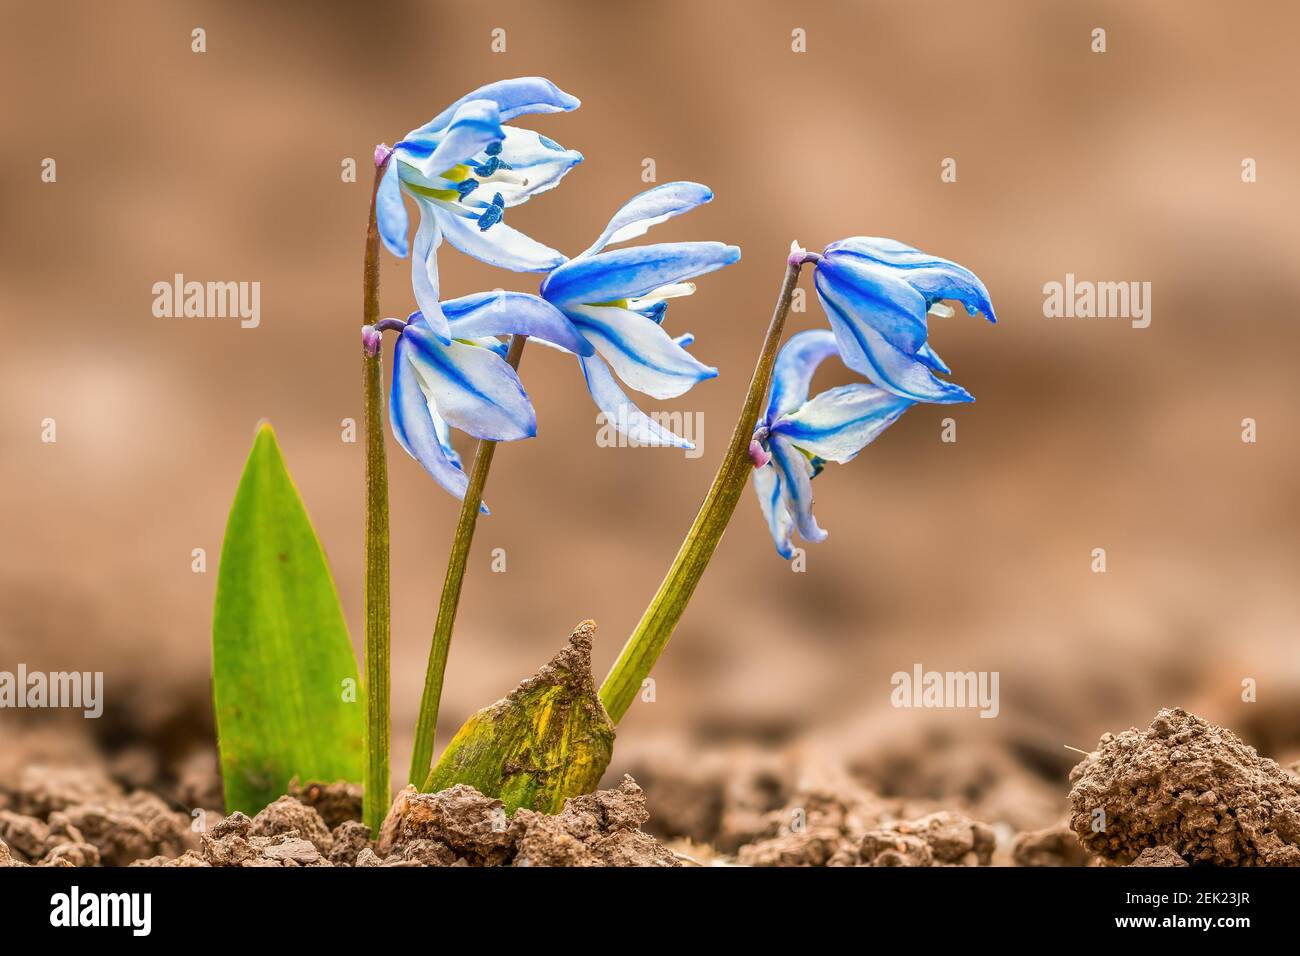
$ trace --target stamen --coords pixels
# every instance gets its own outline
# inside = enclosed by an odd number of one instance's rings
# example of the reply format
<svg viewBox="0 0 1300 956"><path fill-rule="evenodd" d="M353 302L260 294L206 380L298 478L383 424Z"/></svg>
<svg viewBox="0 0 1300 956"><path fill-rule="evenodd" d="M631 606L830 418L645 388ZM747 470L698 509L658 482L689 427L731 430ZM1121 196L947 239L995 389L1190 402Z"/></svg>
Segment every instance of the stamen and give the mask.
<svg viewBox="0 0 1300 956"><path fill-rule="evenodd" d="M484 149L488 156L497 156L502 151L503 145L503 141L494 141Z"/></svg>
<svg viewBox="0 0 1300 956"><path fill-rule="evenodd" d="M505 206L504 199L501 193L496 193L491 204L481 215L477 221L481 231L485 231L502 220Z"/></svg>
<svg viewBox="0 0 1300 956"><path fill-rule="evenodd" d="M469 178L457 183L455 187L460 199L463 200L479 186L479 181L473 178Z"/></svg>
<svg viewBox="0 0 1300 956"><path fill-rule="evenodd" d="M483 163L472 166L474 172L482 178L486 178L491 176L500 169L508 170L512 169L511 165L502 160L499 155L490 155L488 159Z"/></svg>

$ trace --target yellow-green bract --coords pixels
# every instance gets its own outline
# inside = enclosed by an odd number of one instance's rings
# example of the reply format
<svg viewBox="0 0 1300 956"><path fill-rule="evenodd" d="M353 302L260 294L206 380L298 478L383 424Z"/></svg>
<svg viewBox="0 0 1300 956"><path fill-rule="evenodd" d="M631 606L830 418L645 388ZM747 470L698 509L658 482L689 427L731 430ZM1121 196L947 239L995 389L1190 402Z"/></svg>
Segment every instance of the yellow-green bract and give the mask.
<svg viewBox="0 0 1300 956"><path fill-rule="evenodd" d="M268 423L258 430L231 509L220 561L213 621L213 678L217 728L226 810L254 814L285 792L290 779L361 781L364 723L356 660L326 559Z"/></svg>
<svg viewBox="0 0 1300 956"><path fill-rule="evenodd" d="M591 671L591 653L595 624L587 620L577 627L560 653L505 698L471 716L454 737L421 789L432 793L459 784L469 784L488 796L500 798L510 814L521 807L548 813L559 813L568 797L593 792L610 761L616 731L597 696Z"/></svg>

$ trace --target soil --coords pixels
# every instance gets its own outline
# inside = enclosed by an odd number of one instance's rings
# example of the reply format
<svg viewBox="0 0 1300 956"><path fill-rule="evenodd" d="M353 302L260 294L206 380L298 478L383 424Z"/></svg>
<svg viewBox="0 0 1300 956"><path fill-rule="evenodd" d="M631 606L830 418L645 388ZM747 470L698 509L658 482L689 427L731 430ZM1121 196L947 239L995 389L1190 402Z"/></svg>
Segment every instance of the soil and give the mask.
<svg viewBox="0 0 1300 956"><path fill-rule="evenodd" d="M1071 771L1071 827L1087 849L1109 861L1128 863L1150 848L1166 847L1187 863L1252 866L1300 866L1300 787L1296 778L1274 761L1261 757L1234 734L1180 709L1161 710L1145 732L1134 729L1103 737L1097 750Z"/></svg>
<svg viewBox="0 0 1300 956"><path fill-rule="evenodd" d="M1148 728L1104 735L1093 752L1061 779L1055 802L1022 766L1019 777L993 756L988 762L999 767L996 783L972 771L970 786L944 807L928 793L927 755L915 753L905 767L890 758L827 760L817 748L721 748L693 760L659 759L649 747L632 760L646 790L629 775L609 789L569 799L555 816L522 809L510 815L502 803L462 784L434 794L400 791L377 837L361 821L361 789L350 783L291 782L290 791L254 816L221 814L214 761L187 757L168 785L145 790L121 762L10 766L0 770L0 866L663 866L708 865L795 866L1073 866L1300 865L1300 775L1258 755L1234 734L1179 709L1161 710ZM879 785L884 765L901 770L891 787ZM187 810L186 797L201 797L208 809ZM1018 825L1011 820L1036 819L1040 826Z"/></svg>

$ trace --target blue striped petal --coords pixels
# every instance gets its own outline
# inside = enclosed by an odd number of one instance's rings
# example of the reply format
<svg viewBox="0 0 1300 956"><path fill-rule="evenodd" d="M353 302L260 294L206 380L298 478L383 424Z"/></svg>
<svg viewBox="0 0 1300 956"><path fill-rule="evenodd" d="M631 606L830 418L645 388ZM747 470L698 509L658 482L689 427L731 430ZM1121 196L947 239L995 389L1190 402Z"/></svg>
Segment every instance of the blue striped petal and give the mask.
<svg viewBox="0 0 1300 956"><path fill-rule="evenodd" d="M841 254L825 256L817 265L815 282L820 295L835 301L841 311L868 322L892 345L911 356L926 342L928 304L923 296L902 279L895 270L851 256Z"/></svg>
<svg viewBox="0 0 1300 956"><path fill-rule="evenodd" d="M504 134L497 105L494 101L480 99L466 102L458 107L448 127L434 136L407 138L394 147L400 157L428 177L437 176L479 154L490 144L502 140Z"/></svg>
<svg viewBox="0 0 1300 956"><path fill-rule="evenodd" d="M769 441L769 448L772 454L772 463L779 472L782 496L800 534L807 541L816 543L825 539L827 535L817 524L812 513L813 497L811 484L814 468L807 456L783 438L774 434Z"/></svg>
<svg viewBox="0 0 1300 956"><path fill-rule="evenodd" d="M476 337L521 334L550 343L580 355L591 355L594 349L569 319L551 304L537 296L520 292L495 291L475 294L443 302L442 309L448 320L452 336L458 339L471 339Z"/></svg>
<svg viewBox="0 0 1300 956"><path fill-rule="evenodd" d="M397 159L393 157L389 161L377 191L375 200L377 224L381 238L390 252L399 258L405 257L408 253L408 239L409 221L402 197Z"/></svg>
<svg viewBox="0 0 1300 956"><path fill-rule="evenodd" d="M638 408L619 387L612 373L599 356L579 357L589 392L598 408L603 412L608 422L639 445L676 447L693 450L693 444L660 425Z"/></svg>
<svg viewBox="0 0 1300 956"><path fill-rule="evenodd" d="M459 342L443 344L423 326L412 325L402 332L402 340L410 340L409 360L429 401L448 424L475 437L499 441L509 441L532 437L536 432L535 412L513 368L492 350Z"/></svg>
<svg viewBox="0 0 1300 956"><path fill-rule="evenodd" d="M564 261L563 254L534 240L503 222L497 222L484 231L474 219L459 215L448 208L440 206L438 210L442 235L458 250L488 264L518 272L543 272L551 270Z"/></svg>
<svg viewBox="0 0 1300 956"><path fill-rule="evenodd" d="M772 383L764 422L771 426L781 415L796 409L807 400L812 378L822 361L838 352L834 333L826 328L800 332L791 337L781 349L774 364Z"/></svg>
<svg viewBox="0 0 1300 956"><path fill-rule="evenodd" d="M603 252L567 262L552 271L542 283L542 296L560 307L586 303L596 304L643 296L663 286L717 270L739 260L741 249L718 242L682 242L649 245Z"/></svg>
<svg viewBox="0 0 1300 956"><path fill-rule="evenodd" d="M817 458L840 463L848 462L903 414L913 403L890 392L867 384L857 383L829 389L778 420L771 428L772 434L781 436L805 452Z"/></svg>
<svg viewBox="0 0 1300 956"><path fill-rule="evenodd" d="M943 361L930 345L926 342L917 352L915 358L927 367L936 372L943 374L948 374L952 371Z"/></svg>
<svg viewBox="0 0 1300 956"><path fill-rule="evenodd" d="M704 365L671 338L660 325L642 315L623 308L604 306L573 306L566 311L582 334L590 341L623 381L632 388L658 399L679 397L699 382L717 376L717 369Z"/></svg>
<svg viewBox="0 0 1300 956"><path fill-rule="evenodd" d="M437 337L445 342L450 341L450 333L439 303L439 277L437 259L437 249L441 242L441 232L433 201L415 195L415 201L420 213L420 222L415 235L412 257L412 287L417 304L427 326Z"/></svg>
<svg viewBox="0 0 1300 956"><path fill-rule="evenodd" d="M524 203L534 195L547 191L557 186L565 175L584 158L580 152L568 149L535 131L506 125L500 158L511 167L479 186L472 195L490 200L493 194L500 192L507 208Z"/></svg>
<svg viewBox="0 0 1300 956"><path fill-rule="evenodd" d="M903 278L927 299L929 304L944 298L961 302L969 314L983 313L992 323L996 320L987 289L982 282L973 272L954 262L930 255L896 240L878 237L854 237L830 244L825 251L827 255L846 254L893 267L901 271Z"/></svg>
<svg viewBox="0 0 1300 956"><path fill-rule="evenodd" d="M457 109L466 102L479 99L491 100L497 104L502 121L508 121L520 115L532 113L541 114L570 111L579 107L580 100L558 88L554 83L542 77L523 77L486 84L460 98L417 131L441 130L449 124Z"/></svg>
<svg viewBox="0 0 1300 956"><path fill-rule="evenodd" d="M608 245L644 235L653 226L712 200L713 192L702 184L682 181L669 183L654 187L634 197L618 210L595 242L578 257L582 257L599 252Z"/></svg>
<svg viewBox="0 0 1300 956"><path fill-rule="evenodd" d="M751 480L761 510L765 519L779 555L788 560L792 558L794 553L791 541L793 522L785 503L778 471L773 464L769 463L753 470Z"/></svg>
<svg viewBox="0 0 1300 956"><path fill-rule="evenodd" d="M937 379L926 366L913 355L900 350L883 336L867 318L844 311L837 300L824 294L820 265L815 287L835 335L841 357L847 366L865 376L877 385L905 398L915 401L944 404L974 401L973 397L958 385Z"/></svg>
<svg viewBox="0 0 1300 956"><path fill-rule="evenodd" d="M445 421L441 429L410 360L413 343L404 333L398 340L394 353L394 367L389 411L392 430L400 446L421 464L434 480L458 499L463 499L469 481L445 431Z"/></svg>

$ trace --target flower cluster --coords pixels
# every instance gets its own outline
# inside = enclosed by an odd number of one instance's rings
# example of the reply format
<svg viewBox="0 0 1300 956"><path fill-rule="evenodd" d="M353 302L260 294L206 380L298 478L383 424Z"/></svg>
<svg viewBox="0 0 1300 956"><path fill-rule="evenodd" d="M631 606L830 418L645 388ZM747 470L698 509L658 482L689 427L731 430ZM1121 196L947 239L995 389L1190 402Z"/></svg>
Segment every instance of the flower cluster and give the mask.
<svg viewBox="0 0 1300 956"><path fill-rule="evenodd" d="M541 77L494 82L468 94L391 147L377 150L376 161L386 166L375 198L379 236L394 256L410 256L416 310L405 321L385 320L384 327L399 330L390 406L391 425L398 441L444 489L463 499L469 480L449 438L453 427L480 439L511 442L537 434L534 408L506 354L504 336L523 335L575 355L595 403L614 425L641 444L690 446L634 406L615 380L658 399L673 398L718 373L687 352L691 336L671 337L662 327L668 299L695 291L688 280L739 260L739 248L716 242L667 242L608 251L607 246L643 235L651 226L711 200L711 190L696 183L670 183L650 189L624 204L591 246L571 259L506 224L506 211L555 186L584 157L533 131L504 124L522 115L573 111L580 101ZM518 272L545 273L539 295L511 292L482 293L444 301L441 297L436 255L443 238L462 252L491 265ZM412 241L405 199L412 200L420 216Z"/></svg>
<svg viewBox="0 0 1300 956"><path fill-rule="evenodd" d="M915 403L952 404L975 400L963 387L935 376L951 372L928 342L928 316L953 314L941 300L959 301L971 316L982 312L991 323L997 321L984 284L969 269L890 239L857 236L830 244L821 254L806 257L815 264L815 287L831 328L802 332L790 338L777 357L766 411L759 423L751 445L753 486L780 556L793 557L792 534L796 528L803 539L817 543L827 536L813 518L811 482L828 462L847 463ZM872 382L845 385L808 397L813 376L820 363L833 355Z"/></svg>

